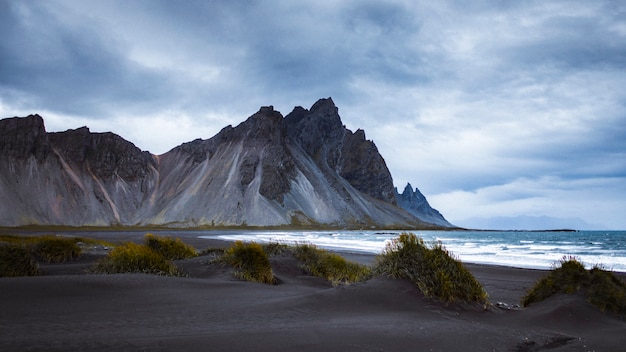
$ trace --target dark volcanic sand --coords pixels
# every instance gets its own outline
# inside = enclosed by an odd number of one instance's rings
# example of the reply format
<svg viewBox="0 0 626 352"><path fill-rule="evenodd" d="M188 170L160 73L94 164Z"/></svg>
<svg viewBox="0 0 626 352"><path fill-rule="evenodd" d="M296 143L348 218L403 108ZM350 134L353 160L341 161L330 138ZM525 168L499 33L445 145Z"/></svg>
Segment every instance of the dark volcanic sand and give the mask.
<svg viewBox="0 0 626 352"><path fill-rule="evenodd" d="M502 309L495 307L486 310L456 305L446 305L437 301L423 298L417 288L409 281L380 278L349 286L333 287L324 280L304 274L291 257L276 257L271 260L275 274L283 283L274 286L240 281L231 277L230 268L207 264L208 256L178 262L191 277L181 278L136 274L113 275L85 274L84 270L101 256L93 254L69 264L42 265L43 277L0 278L0 351L106 351L436 351L620 351L626 341L626 321L598 311L578 295L559 295L527 308ZM493 303L502 302L512 307L545 271L467 264L467 266L487 290ZM201 239L190 236L182 238L200 249L230 245L220 241ZM349 259L372 263L374 256L345 254ZM140 237L114 239L141 241Z"/></svg>

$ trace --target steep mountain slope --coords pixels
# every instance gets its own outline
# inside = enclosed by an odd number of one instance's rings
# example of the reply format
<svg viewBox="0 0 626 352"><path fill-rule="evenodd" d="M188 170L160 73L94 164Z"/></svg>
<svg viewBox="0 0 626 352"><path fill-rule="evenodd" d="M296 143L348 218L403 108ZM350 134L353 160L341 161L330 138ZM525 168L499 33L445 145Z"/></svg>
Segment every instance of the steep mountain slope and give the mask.
<svg viewBox="0 0 626 352"><path fill-rule="evenodd" d="M353 133L342 125L337 109L330 98L318 100L310 110L298 107L285 117L271 107L264 107L235 128L229 125L212 138L185 143L160 156L141 151L131 143L112 133L92 133L85 127L58 133L46 133L42 118L38 115L0 120L0 222L0 226L41 225L101 226L116 225L134 226L151 225L185 227L208 226L310 226L350 228L393 227L411 228L433 226L398 206L391 176L374 143L366 139L362 129Z"/></svg>
<svg viewBox="0 0 626 352"><path fill-rule="evenodd" d="M0 225L9 226L34 224L49 225L90 225L133 224L135 212L144 201L144 196L156 174L155 161L149 153L141 151L131 143L112 133L91 133L85 128L58 133L46 133L42 118L38 115L31 115L25 118L13 118L0 121L0 201Z"/></svg>

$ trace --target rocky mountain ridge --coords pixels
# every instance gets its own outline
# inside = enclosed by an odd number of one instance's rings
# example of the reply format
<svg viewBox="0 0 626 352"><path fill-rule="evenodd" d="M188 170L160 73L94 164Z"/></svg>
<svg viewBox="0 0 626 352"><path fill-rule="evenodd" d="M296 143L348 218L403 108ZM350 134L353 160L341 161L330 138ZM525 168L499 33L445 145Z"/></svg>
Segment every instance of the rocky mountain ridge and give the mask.
<svg viewBox="0 0 626 352"><path fill-rule="evenodd" d="M63 132L46 133L42 116L35 115L0 120L0 200L0 226L44 225L103 226L228 227L235 226L276 227L399 228L427 228L451 225L431 217L418 217L419 210L401 207L389 170L373 142L366 139L363 130L352 132L343 125L332 99L319 99L309 110L298 107L284 117L270 106L262 108L236 127L227 126L211 139L198 139L181 145L161 155L153 155L112 133L94 133L85 127Z"/></svg>
<svg viewBox="0 0 626 352"><path fill-rule="evenodd" d="M425 222L445 227L455 227L447 221L440 212L430 206L425 196L420 192L418 188L413 189L410 183L407 183L402 193L400 194L396 187L395 192L398 205L412 214L421 220Z"/></svg>

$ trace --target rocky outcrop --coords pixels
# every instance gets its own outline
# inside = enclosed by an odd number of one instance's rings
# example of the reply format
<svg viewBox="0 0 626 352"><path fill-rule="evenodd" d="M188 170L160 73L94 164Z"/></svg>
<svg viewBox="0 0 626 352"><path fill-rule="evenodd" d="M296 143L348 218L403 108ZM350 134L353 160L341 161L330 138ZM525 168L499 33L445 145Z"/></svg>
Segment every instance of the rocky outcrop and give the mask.
<svg viewBox="0 0 626 352"><path fill-rule="evenodd" d="M0 129L3 133L0 139L0 197L0 225L9 226L36 224L43 225L69 225L73 226L90 225L123 225L135 222L135 213L144 201L144 196L154 175L154 159L149 153L142 152L121 137L111 134L92 134L85 128L58 134L46 134L41 116L32 115L25 118L0 120Z"/></svg>
<svg viewBox="0 0 626 352"><path fill-rule="evenodd" d="M159 156L140 150L131 143L112 133L93 133L86 127L55 133L46 133L42 118L38 115L0 120L0 216L1 226L37 225L106 226L113 225L136 226L154 225L179 227L220 226L296 226L358 228L419 228L432 227L434 222L420 219L411 208L400 209L389 170L373 142L366 139L364 130L350 131L342 123L332 99L320 99L308 110L298 106L284 118L270 106L262 108L236 127L227 126L212 138L185 143Z"/></svg>
<svg viewBox="0 0 626 352"><path fill-rule="evenodd" d="M285 117L289 137L301 147L315 162L318 167L322 170L336 173L346 180L356 189L373 197L392 204L396 204L395 196L392 178L384 160L373 142L366 140L364 131L359 129L354 134L342 124L338 111L331 98L321 99L313 105L309 111L298 107Z"/></svg>
<svg viewBox="0 0 626 352"><path fill-rule="evenodd" d="M0 151L1 155L8 157L25 159L32 156L39 160L43 160L49 152L48 136L45 130L43 118L38 115L30 115L24 118L16 117L0 120Z"/></svg>
<svg viewBox="0 0 626 352"><path fill-rule="evenodd" d="M402 193L398 193L397 188L395 189L395 193L398 205L418 218L422 221L438 225L444 227L455 227L447 221L440 212L430 206L425 196L420 192L418 188L413 189L410 183L407 183Z"/></svg>
<svg viewBox="0 0 626 352"><path fill-rule="evenodd" d="M142 151L133 144L112 133L91 133L87 126L78 129L48 134L51 148L64 157L66 161L78 165L83 165L96 176L103 179L118 177L126 181L134 181L145 177L156 164L150 152Z"/></svg>

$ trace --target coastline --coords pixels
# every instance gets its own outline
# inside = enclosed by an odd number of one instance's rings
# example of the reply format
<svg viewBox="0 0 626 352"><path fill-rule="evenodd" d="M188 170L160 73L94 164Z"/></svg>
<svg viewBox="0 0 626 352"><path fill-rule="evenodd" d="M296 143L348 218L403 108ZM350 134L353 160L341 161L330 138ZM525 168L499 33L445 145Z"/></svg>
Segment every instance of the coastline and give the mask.
<svg viewBox="0 0 626 352"><path fill-rule="evenodd" d="M325 280L304 274L290 257L272 258L272 267L282 284L273 286L241 281L232 277L230 268L207 264L208 258L200 257L176 262L191 276L186 278L136 274L102 275L82 272L100 256L88 254L75 263L42 265L43 277L0 278L0 351L31 350L117 350L128 351L151 350L159 351L182 350L196 351L213 350L309 351L418 350L452 351L459 350L535 351L549 348L554 351L585 350L616 350L621 349L626 322L610 314L600 312L578 295L558 295L526 308L515 307L523 295L546 271L473 264L465 264L486 289L494 306L486 310L440 302L424 298L413 284L407 281L380 277L348 286L333 287ZM192 235L180 238L198 249L229 247L232 243L219 239L198 238ZM364 263L373 262L375 255L342 252L346 258ZM117 242L141 242L144 237L135 235L108 237L102 239Z"/></svg>

